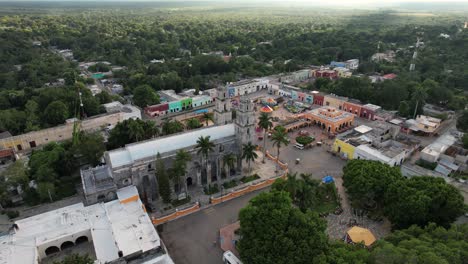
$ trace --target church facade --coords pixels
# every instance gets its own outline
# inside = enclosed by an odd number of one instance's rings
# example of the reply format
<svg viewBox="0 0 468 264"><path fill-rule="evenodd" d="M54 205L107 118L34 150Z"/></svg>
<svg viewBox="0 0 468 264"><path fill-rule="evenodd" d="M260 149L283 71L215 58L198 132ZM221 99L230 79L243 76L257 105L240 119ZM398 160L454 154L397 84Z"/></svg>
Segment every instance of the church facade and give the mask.
<svg viewBox="0 0 468 264"><path fill-rule="evenodd" d="M191 160L187 165L187 171L182 186L172 183L174 190L179 188L183 190L192 186L204 186L215 183L221 184L225 180L230 180L241 172L242 164L242 146L253 140L255 126L254 103L246 97L241 97L235 121L233 121L230 101L224 87L218 90L214 114L214 126L204 128L130 144L122 148L106 152L104 156L107 169L100 168L93 168L82 172L82 179L85 198L88 204L105 201L112 197L115 189L131 185L136 186L144 203L151 206L159 197L156 170L157 155L164 162L166 170L172 167L177 151L183 149L191 155ZM201 137L209 137L215 146L208 156L207 162L204 161L202 156L198 154L197 141ZM222 163L225 155L235 155L236 165L226 172L226 166Z"/></svg>

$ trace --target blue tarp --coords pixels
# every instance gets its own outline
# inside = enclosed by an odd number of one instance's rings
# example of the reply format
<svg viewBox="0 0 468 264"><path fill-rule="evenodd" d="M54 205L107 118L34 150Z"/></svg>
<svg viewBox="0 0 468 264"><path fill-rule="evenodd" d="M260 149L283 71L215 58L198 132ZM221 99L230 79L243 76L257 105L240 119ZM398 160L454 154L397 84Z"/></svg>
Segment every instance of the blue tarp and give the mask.
<svg viewBox="0 0 468 264"><path fill-rule="evenodd" d="M199 109L201 110L196 110L195 112L196 114L203 113L208 113L208 109Z"/></svg>
<svg viewBox="0 0 468 264"><path fill-rule="evenodd" d="M334 182L334 180L332 176L326 176L322 178L322 182L325 183L330 183Z"/></svg>

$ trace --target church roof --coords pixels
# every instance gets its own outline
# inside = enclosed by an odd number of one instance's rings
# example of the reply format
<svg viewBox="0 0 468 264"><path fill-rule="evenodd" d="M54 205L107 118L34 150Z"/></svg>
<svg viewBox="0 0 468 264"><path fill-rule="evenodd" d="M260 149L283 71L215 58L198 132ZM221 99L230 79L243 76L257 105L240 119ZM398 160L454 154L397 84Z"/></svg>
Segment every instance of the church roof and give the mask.
<svg viewBox="0 0 468 264"><path fill-rule="evenodd" d="M110 163L109 165L114 168L130 164L137 160L143 159L157 155L158 153L162 154L196 145L198 138L202 136L209 136L212 141L236 135L235 134L235 129L234 124L228 124L226 125L209 127L175 135L166 137L158 138L138 143L128 145L120 149L109 151L108 155Z"/></svg>

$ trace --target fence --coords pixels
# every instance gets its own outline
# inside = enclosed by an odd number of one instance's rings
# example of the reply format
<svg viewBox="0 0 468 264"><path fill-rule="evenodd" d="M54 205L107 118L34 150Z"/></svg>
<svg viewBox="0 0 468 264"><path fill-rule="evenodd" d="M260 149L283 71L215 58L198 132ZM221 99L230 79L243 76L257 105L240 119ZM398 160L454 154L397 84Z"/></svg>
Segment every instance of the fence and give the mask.
<svg viewBox="0 0 468 264"><path fill-rule="evenodd" d="M156 225L162 224L169 221L174 220L178 218L192 213L200 210L200 206L198 202L192 206L185 209L180 210L176 209L176 211L174 213L164 216L157 218L153 218L152 221L153 224Z"/></svg>

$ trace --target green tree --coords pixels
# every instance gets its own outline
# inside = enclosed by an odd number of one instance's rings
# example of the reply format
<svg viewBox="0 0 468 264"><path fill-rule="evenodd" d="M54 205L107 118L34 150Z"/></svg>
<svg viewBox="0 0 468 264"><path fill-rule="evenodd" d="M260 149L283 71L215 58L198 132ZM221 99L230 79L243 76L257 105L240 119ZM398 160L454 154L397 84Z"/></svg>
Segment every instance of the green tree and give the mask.
<svg viewBox="0 0 468 264"><path fill-rule="evenodd" d="M173 120L167 119L163 122L162 127L162 131L164 135L168 135L181 132L184 130L184 125L180 122L176 120Z"/></svg>
<svg viewBox="0 0 468 264"><path fill-rule="evenodd" d="M34 131L35 131L40 129L40 121L38 115L37 117L38 109L38 103L32 100L30 100L26 103L25 108L25 112L27 117L26 121L26 125L25 132Z"/></svg>
<svg viewBox="0 0 468 264"><path fill-rule="evenodd" d="M153 121L145 121L138 119L129 119L119 123L110 131L107 145L109 149L112 149L124 146L127 144L139 141L140 140L146 140L154 137L154 136L160 134L158 129Z"/></svg>
<svg viewBox="0 0 468 264"><path fill-rule="evenodd" d="M462 138L463 145L465 149L468 149L468 133L465 133Z"/></svg>
<svg viewBox="0 0 468 264"><path fill-rule="evenodd" d="M407 117L409 114L409 106L407 102L405 101L401 101L398 109L398 114L403 117Z"/></svg>
<svg viewBox="0 0 468 264"><path fill-rule="evenodd" d="M196 118L191 118L186 121L186 125L188 129L193 129L200 128L202 125L198 119Z"/></svg>
<svg viewBox="0 0 468 264"><path fill-rule="evenodd" d="M62 261L58 262L54 262L54 264L93 264L94 262L94 260L93 259L88 256L90 255L69 254L71 255L67 255Z"/></svg>
<svg viewBox="0 0 468 264"><path fill-rule="evenodd" d="M37 185L37 192L39 195L39 197L42 202L51 202L54 200L56 192L56 188L54 184L53 183L45 182L39 182Z"/></svg>
<svg viewBox="0 0 468 264"><path fill-rule="evenodd" d="M447 227L460 216L465 212L463 197L457 189L440 178L421 176L392 182L385 193L385 206L384 211L394 226L398 228L406 228L414 224L418 225L422 227L432 222L442 226Z"/></svg>
<svg viewBox="0 0 468 264"><path fill-rule="evenodd" d="M79 144L77 147L78 151L86 160L89 163L93 166L97 166L100 162L105 150L104 140L102 136L98 133L91 134L81 133L80 136Z"/></svg>
<svg viewBox="0 0 468 264"><path fill-rule="evenodd" d="M156 173L158 184L158 190L163 202L166 203L170 203L171 201L171 190L169 178L167 174L167 172L165 168L164 162L161 158L160 154L158 152L156 162Z"/></svg>
<svg viewBox="0 0 468 264"><path fill-rule="evenodd" d="M440 263L461 264L466 263L468 248L467 236L468 236L468 224L456 225L452 225L449 230L432 223L423 228L416 226L411 226L410 228L396 231L387 236L385 240L379 241L374 245L367 263L380 263L384 264L405 263Z"/></svg>
<svg viewBox="0 0 468 264"><path fill-rule="evenodd" d="M69 115L67 107L62 101L53 101L45 109L43 118L49 125L54 126L56 125L63 124L68 117Z"/></svg>
<svg viewBox="0 0 468 264"><path fill-rule="evenodd" d="M285 128L281 126L276 126L272 134L271 139L273 143L273 146L277 147L277 154L276 167L278 171L279 162L280 150L280 149L282 146L286 146L290 143L289 142L286 130Z"/></svg>
<svg viewBox="0 0 468 264"><path fill-rule="evenodd" d="M180 193L181 185L181 178L185 178L187 171L187 164L192 158L190 154L184 150L180 150L178 151L177 151L173 167L174 179L173 179L177 184L178 188L178 192ZM187 192L187 187L186 182L185 180L184 189L185 187L185 192Z"/></svg>
<svg viewBox="0 0 468 264"><path fill-rule="evenodd" d="M388 165L377 161L361 160L350 160L343 169L343 184L354 206L359 207L363 207L382 206L384 203L384 198L389 185L394 182L401 180L403 178L398 167L391 167Z"/></svg>
<svg viewBox="0 0 468 264"><path fill-rule="evenodd" d="M160 102L159 96L150 86L146 85L143 85L136 87L133 92L133 100L134 104L142 108L152 105L159 104Z"/></svg>
<svg viewBox="0 0 468 264"><path fill-rule="evenodd" d="M457 129L458 129L464 132L468 132L468 110L465 110L457 120Z"/></svg>
<svg viewBox="0 0 468 264"><path fill-rule="evenodd" d="M271 117L266 113L261 113L260 118L259 116L258 126L262 128L264 130L263 145L263 158L262 162L265 163L266 153L266 139L268 131L269 130L273 127L273 125Z"/></svg>
<svg viewBox="0 0 468 264"><path fill-rule="evenodd" d="M258 158L258 154L255 152L256 148L257 147L250 142L247 142L249 143L243 145L242 154L242 159L246 160L248 163L248 169L250 175L251 173L251 162Z"/></svg>
<svg viewBox="0 0 468 264"><path fill-rule="evenodd" d="M417 114L419 114L423 112L422 108L423 108L425 101L427 97L427 92L424 88L419 85L417 86L416 86L411 96L413 102L415 103L414 110L413 118L415 118Z"/></svg>
<svg viewBox="0 0 468 264"><path fill-rule="evenodd" d="M292 206L290 196L285 192L280 192L274 191L267 193L261 193L250 201L247 207L243 208L240 212L239 216L240 222L241 238L238 244L241 260L245 263L258 264L307 263L325 263L327 246L328 246L327 239L325 232L326 225L324 220L320 219L317 214L308 211L304 213Z"/></svg>
<svg viewBox="0 0 468 264"><path fill-rule="evenodd" d="M208 157L210 153L214 151L215 144L214 143L210 141L210 136L200 136L197 140L196 144L197 143L196 147L198 150L197 149L197 154L201 155L205 165L205 172L207 177L208 177L207 173L208 163Z"/></svg>
<svg viewBox="0 0 468 264"><path fill-rule="evenodd" d="M209 121L214 122L213 113L203 113L203 119L205 122L206 126L210 125L209 124Z"/></svg>

